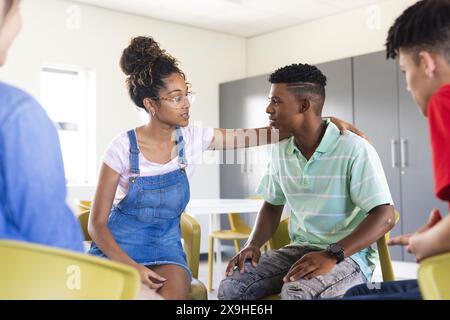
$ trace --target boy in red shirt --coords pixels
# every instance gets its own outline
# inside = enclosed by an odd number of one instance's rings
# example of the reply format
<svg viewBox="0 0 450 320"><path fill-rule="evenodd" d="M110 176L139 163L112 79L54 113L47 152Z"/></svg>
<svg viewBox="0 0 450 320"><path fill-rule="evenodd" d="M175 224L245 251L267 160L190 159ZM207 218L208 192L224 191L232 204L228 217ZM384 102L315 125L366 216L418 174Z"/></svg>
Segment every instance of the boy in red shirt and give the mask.
<svg viewBox="0 0 450 320"><path fill-rule="evenodd" d="M397 19L389 31L386 45L387 49L387 57L394 59L398 56L401 70L405 73L408 88L423 115L428 118L431 141L436 197L450 204L450 0L423 0L416 3L404 11ZM450 251L450 215L443 218L438 210L434 209L431 213L428 222L413 234L401 235L390 240L389 244L407 246L407 250L415 256L418 262L428 257L436 255ZM416 280L383 282L380 289L371 289L364 285L355 287L346 292L346 297L361 299L420 299L421 295Z"/></svg>

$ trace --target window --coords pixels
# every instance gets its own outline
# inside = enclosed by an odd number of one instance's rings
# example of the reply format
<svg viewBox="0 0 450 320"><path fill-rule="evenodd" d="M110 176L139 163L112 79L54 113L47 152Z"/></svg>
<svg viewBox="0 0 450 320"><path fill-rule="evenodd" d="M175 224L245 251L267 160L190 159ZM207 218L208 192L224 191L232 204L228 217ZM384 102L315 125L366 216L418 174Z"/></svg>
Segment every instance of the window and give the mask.
<svg viewBox="0 0 450 320"><path fill-rule="evenodd" d="M95 175L95 74L91 71L81 69L50 66L44 66L41 71L41 99L44 107L57 128L60 140L65 170L66 180L67 184L72 184L81 185L93 183Z"/></svg>

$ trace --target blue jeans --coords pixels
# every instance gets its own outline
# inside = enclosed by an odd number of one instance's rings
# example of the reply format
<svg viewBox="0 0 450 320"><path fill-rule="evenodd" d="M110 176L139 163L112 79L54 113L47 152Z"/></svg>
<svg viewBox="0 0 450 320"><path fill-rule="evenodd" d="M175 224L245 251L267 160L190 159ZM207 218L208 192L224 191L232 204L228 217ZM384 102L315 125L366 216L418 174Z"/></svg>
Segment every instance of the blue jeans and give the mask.
<svg viewBox="0 0 450 320"><path fill-rule="evenodd" d="M221 300L253 300L260 299L275 294L280 294L281 299L288 300L331 298L342 296L349 288L367 281L358 264L350 258L347 258L343 261L335 266L329 273L313 278L309 280L301 279L283 284L283 278L288 272L293 264L305 254L316 251L322 251L322 249L309 246L290 245L277 250L272 250L262 255L257 267L253 267L250 261L245 262L245 273L242 274L236 269L233 274L222 281L219 288L218 297Z"/></svg>
<svg viewBox="0 0 450 320"><path fill-rule="evenodd" d="M417 280L406 280L402 281L395 281L383 282L377 285L365 284L356 286L347 291L343 299L348 300L421 300L421 296Z"/></svg>

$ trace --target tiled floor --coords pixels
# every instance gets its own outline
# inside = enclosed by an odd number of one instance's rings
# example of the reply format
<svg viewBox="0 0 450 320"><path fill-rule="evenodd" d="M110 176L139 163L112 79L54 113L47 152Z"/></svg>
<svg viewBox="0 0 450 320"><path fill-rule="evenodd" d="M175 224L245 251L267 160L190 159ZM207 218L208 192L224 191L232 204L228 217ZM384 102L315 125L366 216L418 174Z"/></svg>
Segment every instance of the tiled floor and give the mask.
<svg viewBox="0 0 450 320"><path fill-rule="evenodd" d="M396 276L396 280L413 279L417 277L417 271L418 265L414 263L403 262L393 261L394 272ZM199 267L199 278L207 287L208 279L208 266L207 261L201 259ZM228 258L224 257L223 259L222 272L214 269L214 275L219 275L223 277L225 270L227 264ZM217 286L213 285L213 291L207 294L210 300L217 300ZM381 270L378 266L374 273L374 281L382 281Z"/></svg>
<svg viewBox="0 0 450 320"><path fill-rule="evenodd" d="M208 283L208 264L206 260L202 260L200 261L199 270L199 280L203 282L207 287ZM226 266L229 258L225 257L223 257L222 270L224 271L220 272L214 268L213 273L214 276L220 275L222 279L223 278ZM208 293L208 299L211 300L217 300L217 286L213 284L213 289L212 291Z"/></svg>

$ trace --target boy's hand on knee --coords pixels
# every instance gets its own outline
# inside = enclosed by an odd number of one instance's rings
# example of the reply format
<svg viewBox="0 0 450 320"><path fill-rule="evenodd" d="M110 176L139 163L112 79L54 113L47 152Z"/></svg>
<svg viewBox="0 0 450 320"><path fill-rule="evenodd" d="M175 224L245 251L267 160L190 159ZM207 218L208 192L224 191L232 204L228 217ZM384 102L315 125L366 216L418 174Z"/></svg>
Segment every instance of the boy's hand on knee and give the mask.
<svg viewBox="0 0 450 320"><path fill-rule="evenodd" d="M329 272L333 269L337 262L335 258L331 257L326 251L320 251L318 252L313 252L305 254L304 256L294 263L287 274L283 279L284 283L285 282L295 281L302 278L308 280L321 275L325 274Z"/></svg>
<svg viewBox="0 0 450 320"><path fill-rule="evenodd" d="M230 260L226 269L226 276L231 276L236 268L239 268L240 273L244 273L245 271L244 265L245 261L251 259L253 267L256 267L259 261L261 254L259 247L251 246L251 245L244 248Z"/></svg>

